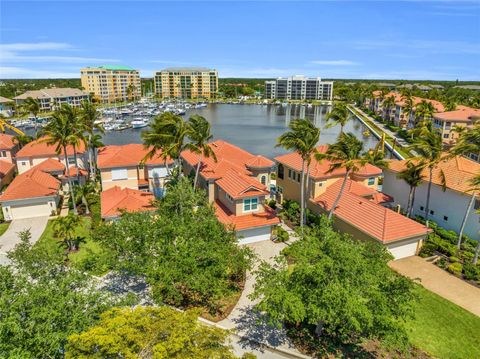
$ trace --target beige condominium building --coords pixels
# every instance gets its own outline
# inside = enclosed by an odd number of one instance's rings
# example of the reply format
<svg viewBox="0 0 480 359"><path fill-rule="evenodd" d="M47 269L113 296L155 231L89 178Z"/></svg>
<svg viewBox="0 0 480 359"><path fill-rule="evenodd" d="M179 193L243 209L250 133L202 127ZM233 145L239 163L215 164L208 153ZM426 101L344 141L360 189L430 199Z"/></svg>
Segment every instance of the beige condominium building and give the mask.
<svg viewBox="0 0 480 359"><path fill-rule="evenodd" d="M109 103L119 101L131 101L141 97L141 84L139 71L126 66L114 66L106 65L98 67L89 67L81 69L81 83L83 88L87 91L92 94L103 103Z"/></svg>
<svg viewBox="0 0 480 359"><path fill-rule="evenodd" d="M90 100L88 92L73 88L44 88L46 89L28 91L20 95L13 98L13 99L17 105L22 105L28 97L38 100L41 111L52 111L56 109L60 106L65 103L75 107L80 106L81 102Z"/></svg>
<svg viewBox="0 0 480 359"><path fill-rule="evenodd" d="M218 90L218 74L217 70L200 67L172 67L155 72L155 92L158 97L163 98L215 98Z"/></svg>

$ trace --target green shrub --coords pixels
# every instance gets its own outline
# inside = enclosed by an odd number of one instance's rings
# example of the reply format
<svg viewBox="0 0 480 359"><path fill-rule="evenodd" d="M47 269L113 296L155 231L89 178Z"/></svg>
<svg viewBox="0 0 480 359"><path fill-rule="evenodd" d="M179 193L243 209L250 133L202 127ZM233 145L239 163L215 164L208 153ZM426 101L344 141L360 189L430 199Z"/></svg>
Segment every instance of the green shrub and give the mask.
<svg viewBox="0 0 480 359"><path fill-rule="evenodd" d="M298 225L300 222L300 206L297 202L290 200L286 200L282 203L283 209L282 214L284 215L286 219L292 222L293 224Z"/></svg>
<svg viewBox="0 0 480 359"><path fill-rule="evenodd" d="M472 262L474 256L473 252L465 251L461 252L461 253L462 262L466 263L467 262Z"/></svg>
<svg viewBox="0 0 480 359"><path fill-rule="evenodd" d="M457 276L461 276L462 272L462 264L457 262L451 264L447 267L447 271Z"/></svg>
<svg viewBox="0 0 480 359"><path fill-rule="evenodd" d="M285 242L289 240L289 236L288 232L281 227L277 225L276 230L276 241L281 242Z"/></svg>
<svg viewBox="0 0 480 359"><path fill-rule="evenodd" d="M441 237L442 239L446 240L452 244L456 245L458 241L458 236L455 232L450 230L446 230L442 228L437 226L436 230L435 228L435 233Z"/></svg>
<svg viewBox="0 0 480 359"><path fill-rule="evenodd" d="M480 281L480 266L478 265L474 265L473 263L469 262L464 264L463 269L464 278L468 280Z"/></svg>
<svg viewBox="0 0 480 359"><path fill-rule="evenodd" d="M276 209L277 204L276 203L275 199L271 199L266 201L267 202L266 204L273 209Z"/></svg>
<svg viewBox="0 0 480 359"><path fill-rule="evenodd" d="M450 256L449 259L450 262L452 263L459 262L460 260L459 258L454 256Z"/></svg>
<svg viewBox="0 0 480 359"><path fill-rule="evenodd" d="M441 268L446 269L449 264L449 263L446 259L442 257L443 258L441 258L437 261L434 263Z"/></svg>

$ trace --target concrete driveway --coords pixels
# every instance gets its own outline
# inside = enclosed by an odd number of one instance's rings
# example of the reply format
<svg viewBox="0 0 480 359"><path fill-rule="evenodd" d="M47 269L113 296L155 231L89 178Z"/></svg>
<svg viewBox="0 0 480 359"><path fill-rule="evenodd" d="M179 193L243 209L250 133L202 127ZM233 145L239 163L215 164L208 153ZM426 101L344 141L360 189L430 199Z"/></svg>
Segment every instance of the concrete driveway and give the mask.
<svg viewBox="0 0 480 359"><path fill-rule="evenodd" d="M36 217L32 218L24 219L13 220L10 225L6 232L0 237L0 264L8 264L8 260L6 257L6 253L11 250L15 248L16 245L20 243L20 240L18 234L20 232L29 229L31 234L31 238L30 241L32 244L38 241L45 229L49 219L48 215L43 217Z"/></svg>
<svg viewBox="0 0 480 359"><path fill-rule="evenodd" d="M418 256L413 256L397 260L389 263L390 267L399 273L414 280L416 280L427 289L473 313L480 317L480 289L450 274L444 270Z"/></svg>

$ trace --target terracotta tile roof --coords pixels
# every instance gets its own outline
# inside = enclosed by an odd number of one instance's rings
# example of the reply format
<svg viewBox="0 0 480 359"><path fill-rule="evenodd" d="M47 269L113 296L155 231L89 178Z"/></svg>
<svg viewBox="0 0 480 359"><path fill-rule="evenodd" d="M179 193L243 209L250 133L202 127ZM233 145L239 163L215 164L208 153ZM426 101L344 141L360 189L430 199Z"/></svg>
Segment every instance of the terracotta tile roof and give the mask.
<svg viewBox="0 0 480 359"><path fill-rule="evenodd" d="M434 100L412 96L413 104L416 105L420 103L424 100L433 104L435 111L440 112L446 111L445 110L444 105L440 102L436 100ZM385 98L393 96L395 99L395 104L400 106L404 106L405 105L405 101L403 97L400 93L392 91L385 95ZM374 97L380 97L382 92L378 90L377 91L373 91L372 93Z"/></svg>
<svg viewBox="0 0 480 359"><path fill-rule="evenodd" d="M369 198L371 201L377 204L381 204L393 202L394 200L395 199L391 196L382 192L375 192L377 193L373 194L371 198Z"/></svg>
<svg viewBox="0 0 480 359"><path fill-rule="evenodd" d="M57 195L61 185L60 181L51 175L34 167L33 168L15 177L5 191L0 197L0 202L14 200L41 197Z"/></svg>
<svg viewBox="0 0 480 359"><path fill-rule="evenodd" d="M280 223L280 221L276 214L274 210L267 206L265 206L265 212L248 214L246 215L236 216L225 206L217 199L214 203L216 214L220 222L227 226L231 226L238 230L243 230L258 227L262 227L274 225Z"/></svg>
<svg viewBox="0 0 480 359"><path fill-rule="evenodd" d="M434 114L434 118L438 120L444 121L467 122L475 122L476 120L480 120L480 109L474 109L463 106L453 111L442 112Z"/></svg>
<svg viewBox="0 0 480 359"><path fill-rule="evenodd" d="M103 147L98 149L98 162L97 164L99 168L106 168L130 166L137 166L145 157L149 150L144 148L144 144L129 144L125 145L112 145ZM163 165L164 163L163 158L155 157L145 162L148 165ZM173 162L170 158L167 163L172 164Z"/></svg>
<svg viewBox="0 0 480 359"><path fill-rule="evenodd" d="M471 186L469 180L479 173L480 173L480 164L464 157L458 156L457 157L448 159L445 157L433 171L432 183L441 186L442 182L441 171L444 173L446 182L446 187L453 190L461 192L465 192L469 190ZM389 167L387 170L397 173L405 169L408 160L391 160L389 163ZM425 182L428 181L428 168L423 170L422 174Z"/></svg>
<svg viewBox="0 0 480 359"><path fill-rule="evenodd" d="M335 216L347 223L367 234L371 237L383 243L387 243L413 237L424 235L432 231L423 225L391 210L348 191L344 191L339 203L334 212ZM342 180L339 180L327 188L326 192L311 201L317 204L326 211L330 210L340 190Z"/></svg>
<svg viewBox="0 0 480 359"><path fill-rule="evenodd" d="M13 170L15 169L15 164L12 163L7 161L1 160L0 161L0 178L3 178Z"/></svg>
<svg viewBox="0 0 480 359"><path fill-rule="evenodd" d="M228 194L235 199L243 198L247 197L263 195L268 195L268 191L266 186L261 184L256 178L240 173L239 173L234 170L230 169L221 178L216 181L216 184L224 190Z"/></svg>
<svg viewBox="0 0 480 359"><path fill-rule="evenodd" d="M312 155L312 159L310 167L310 177L317 179L324 179L345 176L345 169L341 168L328 173L330 166L332 162L327 160L317 161ZM276 161L297 171L300 172L302 167L302 160L299 154L294 152L279 156L274 158ZM355 172L355 176L366 177L377 176L381 174L382 170L380 168L366 163L359 171ZM316 148L321 153L325 153L328 147L327 145L323 145Z"/></svg>
<svg viewBox="0 0 480 359"><path fill-rule="evenodd" d="M0 133L0 150L9 150L15 147L16 145L16 143L14 141L14 136L7 134Z"/></svg>
<svg viewBox="0 0 480 359"><path fill-rule="evenodd" d="M152 193L127 188L121 189L117 185L107 190L101 192L101 212L102 218L113 217L119 216L121 214L121 210L125 210L129 212L148 211L156 210L152 202L155 198Z"/></svg>
<svg viewBox="0 0 480 359"><path fill-rule="evenodd" d="M216 155L217 161L216 163L212 158L203 158L200 170L201 175L206 179L215 179L220 178L223 174L230 169L233 169L240 173L248 175L252 173L247 169L247 164L251 161L255 161L256 156L234 145L222 140L218 140L209 144ZM182 152L182 158L193 167L196 167L199 159L199 155L188 150ZM267 162L264 160L258 160L265 163Z"/></svg>
<svg viewBox="0 0 480 359"><path fill-rule="evenodd" d="M32 157L45 157L58 156L55 145L49 145L44 142L42 142L44 138L38 139L29 143L24 146L17 152L16 156L17 158ZM83 154L85 151L85 147L83 143L79 143L81 144L76 148L77 154ZM73 150L73 146L67 146L67 152L68 156L73 156L74 152ZM61 156L64 156L63 149L61 151Z"/></svg>
<svg viewBox="0 0 480 359"><path fill-rule="evenodd" d="M54 172L63 172L65 169L65 165L61 162L57 160L52 158L49 158L33 167L41 171L49 173Z"/></svg>
<svg viewBox="0 0 480 359"><path fill-rule="evenodd" d="M269 168L274 167L275 163L269 159L263 156L259 155L252 157L250 160L246 161L245 165L249 168Z"/></svg>
<svg viewBox="0 0 480 359"><path fill-rule="evenodd" d="M69 167L70 177L76 177L77 175L77 169L75 166L71 166ZM80 176L84 177L88 175L88 171L84 169L80 168L78 168L79 176ZM63 176L64 178L68 178L68 175L66 170Z"/></svg>

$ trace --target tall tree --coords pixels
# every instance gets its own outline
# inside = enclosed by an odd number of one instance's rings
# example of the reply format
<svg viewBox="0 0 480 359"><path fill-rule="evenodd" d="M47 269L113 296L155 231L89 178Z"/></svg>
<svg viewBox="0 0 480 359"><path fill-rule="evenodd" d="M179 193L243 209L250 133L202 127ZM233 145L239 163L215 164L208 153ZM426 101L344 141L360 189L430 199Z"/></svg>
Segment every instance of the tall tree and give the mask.
<svg viewBox="0 0 480 359"><path fill-rule="evenodd" d="M327 114L326 119L328 121L332 121L333 126L334 125L340 125L340 133L343 133L344 128L347 123L350 119L350 114L348 109L345 103L336 103L333 107L332 111L331 112Z"/></svg>
<svg viewBox="0 0 480 359"><path fill-rule="evenodd" d="M98 131L103 134L105 132L103 126L98 122L99 116L97 109L95 104L89 101L84 101L81 103L80 116L81 120L84 128L87 134L86 142L89 160L89 167L90 173L92 178L95 178L96 168L96 163L93 162L94 157L94 153L96 150L95 144L93 141L94 131Z"/></svg>
<svg viewBox="0 0 480 359"><path fill-rule="evenodd" d="M411 116L415 108L413 97L408 93L402 95L402 99L404 102L403 108L402 109L402 113L403 119L405 122L405 126L409 121Z"/></svg>
<svg viewBox="0 0 480 359"><path fill-rule="evenodd" d="M196 188L202 160L202 158L213 158L216 163L217 159L212 147L208 143L213 137L210 131L210 123L203 117L198 115L194 115L189 118L188 124L189 126L188 136L191 141L188 145L188 149L193 152L199 154L198 162L196 167L194 183L194 189Z"/></svg>
<svg viewBox="0 0 480 359"><path fill-rule="evenodd" d="M66 248L67 253L71 251L78 250L78 245L83 240L76 235L78 227L81 222L81 217L70 213L66 216L61 216L55 219L53 223L53 228L54 236L61 241Z"/></svg>
<svg viewBox="0 0 480 359"><path fill-rule="evenodd" d="M316 146L319 140L320 135L320 131L309 119L295 119L290 122L289 126L290 130L282 134L277 140L277 147L282 147L286 149L295 151L302 158L301 181L301 201L300 205L301 211L300 225L302 229L305 222L305 193L306 189L305 170L307 167L307 180L309 183L309 168L313 155L317 153Z"/></svg>
<svg viewBox="0 0 480 359"><path fill-rule="evenodd" d="M331 161L329 172L340 169L344 169L345 173L340 190L332 206L328 215L328 219L332 218L334 211L338 204L342 196L348 179L353 173L357 171L368 162L364 155L362 154L363 148L363 143L355 137L355 135L351 133L342 133L335 143L329 146L325 154L316 154L317 161L325 159Z"/></svg>
<svg viewBox="0 0 480 359"><path fill-rule="evenodd" d="M416 127L422 128L427 127L427 128L431 128L431 120L435 111L435 108L431 101L423 100L415 106L415 113Z"/></svg>
<svg viewBox="0 0 480 359"><path fill-rule="evenodd" d="M395 97L393 96L388 96L388 97L384 99L382 106L384 111L384 117L389 123L392 122L391 114L392 112L392 108L396 107L395 106Z"/></svg>
<svg viewBox="0 0 480 359"><path fill-rule="evenodd" d="M425 164L429 174L428 179L428 185L425 212L425 217L427 228L429 223L429 218L431 190L433 177L433 171L444 157L442 139L440 135L436 132L423 128L415 139L413 143L408 149L417 152L417 155L415 159ZM439 174L442 185L445 189L446 183L445 176L442 170Z"/></svg>
<svg viewBox="0 0 480 359"><path fill-rule="evenodd" d="M38 100L31 97L27 97L29 98L26 98L22 105L24 112L32 114L36 121L39 111L40 113L40 103Z"/></svg>
<svg viewBox="0 0 480 359"><path fill-rule="evenodd" d="M415 199L415 195L416 189L423 181L424 177L422 173L425 167L425 164L421 162L419 163L407 162L405 169L399 173L397 177L403 180L408 184L410 189L409 191L408 202L406 211L407 217L411 217L412 212Z"/></svg>

